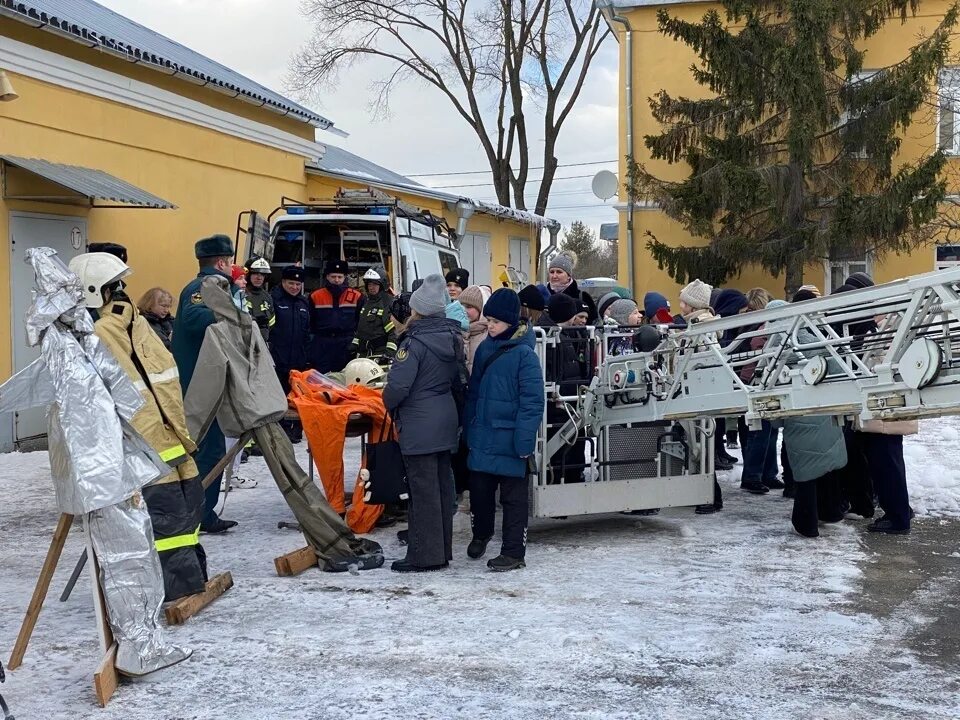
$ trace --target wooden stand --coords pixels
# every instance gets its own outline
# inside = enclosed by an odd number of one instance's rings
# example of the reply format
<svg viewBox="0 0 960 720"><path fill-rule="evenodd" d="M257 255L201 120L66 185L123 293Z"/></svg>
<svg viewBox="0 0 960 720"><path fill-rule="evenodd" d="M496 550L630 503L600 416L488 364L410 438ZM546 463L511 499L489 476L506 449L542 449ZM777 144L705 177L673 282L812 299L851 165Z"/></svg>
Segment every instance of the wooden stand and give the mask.
<svg viewBox="0 0 960 720"><path fill-rule="evenodd" d="M316 567L318 563L318 558L312 547L307 546L283 555L274 559L277 575L283 577L288 577L297 575L312 567Z"/></svg>
<svg viewBox="0 0 960 720"><path fill-rule="evenodd" d="M104 655L94 675L94 691L101 707L105 706L117 688L119 680L115 665L117 647L107 620L104 601L98 577L99 569L93 550L86 518L83 519L86 538L86 554L89 559L87 566L91 574L95 612L101 649ZM20 667L44 602L74 518L72 514L62 513L60 517L39 575L35 588L8 664L10 671Z"/></svg>
<svg viewBox="0 0 960 720"><path fill-rule="evenodd" d="M165 608L165 615L168 625L180 625L199 612L233 586L233 580L230 572L224 572L209 580L206 584L204 591L179 599Z"/></svg>

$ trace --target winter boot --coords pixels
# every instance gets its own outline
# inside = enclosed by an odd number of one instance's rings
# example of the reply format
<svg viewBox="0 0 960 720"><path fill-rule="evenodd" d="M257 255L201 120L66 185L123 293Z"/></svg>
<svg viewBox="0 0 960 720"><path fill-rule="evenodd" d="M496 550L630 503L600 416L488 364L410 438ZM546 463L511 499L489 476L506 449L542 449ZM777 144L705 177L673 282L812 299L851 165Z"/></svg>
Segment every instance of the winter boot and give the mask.
<svg viewBox="0 0 960 720"><path fill-rule="evenodd" d="M427 566L414 566L405 559L394 561L391 565L391 570L400 573L408 573L431 572L445 569L449 567L449 563L445 562L439 565Z"/></svg>
<svg viewBox="0 0 960 720"><path fill-rule="evenodd" d="M791 520L794 528L800 535L811 538L819 536L818 523L816 481L806 481L795 483L795 497Z"/></svg>
<svg viewBox="0 0 960 720"><path fill-rule="evenodd" d="M467 551L468 556L472 559L479 559L485 554L487 546L491 538L481 538L474 536L468 546Z"/></svg>
<svg viewBox="0 0 960 720"><path fill-rule="evenodd" d="M893 522L884 516L868 525L868 531L893 535L906 535L910 533L910 527L896 527Z"/></svg>
<svg viewBox="0 0 960 720"><path fill-rule="evenodd" d="M768 493L770 489L766 485L759 481L741 481L740 489L750 493L760 495Z"/></svg>
<svg viewBox="0 0 960 720"><path fill-rule="evenodd" d="M488 561L487 565L489 569L495 572L504 572L525 567L525 561L521 558L512 558L504 555L501 555Z"/></svg>

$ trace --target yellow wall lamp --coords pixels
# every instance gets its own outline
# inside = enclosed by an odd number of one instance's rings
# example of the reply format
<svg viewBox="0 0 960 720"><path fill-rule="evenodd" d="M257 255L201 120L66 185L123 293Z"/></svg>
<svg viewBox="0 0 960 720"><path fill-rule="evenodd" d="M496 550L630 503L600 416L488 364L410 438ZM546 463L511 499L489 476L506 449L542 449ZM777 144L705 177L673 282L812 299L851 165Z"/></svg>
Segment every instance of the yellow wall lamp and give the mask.
<svg viewBox="0 0 960 720"><path fill-rule="evenodd" d="M0 102L8 102L13 101L19 98L9 78L4 70L0 69Z"/></svg>

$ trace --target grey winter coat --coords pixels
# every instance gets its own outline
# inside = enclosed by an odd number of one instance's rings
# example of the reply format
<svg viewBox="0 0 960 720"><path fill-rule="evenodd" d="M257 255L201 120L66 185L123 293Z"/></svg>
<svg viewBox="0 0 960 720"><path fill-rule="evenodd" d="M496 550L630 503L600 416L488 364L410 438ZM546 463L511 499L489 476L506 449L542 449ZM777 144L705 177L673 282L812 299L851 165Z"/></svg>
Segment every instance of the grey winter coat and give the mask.
<svg viewBox="0 0 960 720"><path fill-rule="evenodd" d="M783 420L784 434L784 441L795 482L813 481L832 471L841 469L847 465L847 453L842 429L834 416L799 416ZM816 339L810 330L802 329L798 331L798 340L802 343L813 343ZM839 369L826 351L808 353L819 354L828 359L828 374L836 373ZM781 338L771 336L771 342Z"/></svg>
<svg viewBox="0 0 960 720"><path fill-rule="evenodd" d="M272 357L253 318L237 308L228 292L219 284L218 278L211 276L203 281L201 293L204 304L213 311L216 321L207 327L194 374L184 400L184 407L191 436L199 443L215 418L226 436L239 437L243 432L280 420L287 411L287 399L275 372Z"/></svg>
<svg viewBox="0 0 960 720"><path fill-rule="evenodd" d="M428 316L409 323L389 372L383 395L384 406L391 412L398 427L401 451L405 455L421 455L456 450L458 446L458 409L451 390L459 381L459 364L464 361L463 342L459 324L440 316Z"/></svg>

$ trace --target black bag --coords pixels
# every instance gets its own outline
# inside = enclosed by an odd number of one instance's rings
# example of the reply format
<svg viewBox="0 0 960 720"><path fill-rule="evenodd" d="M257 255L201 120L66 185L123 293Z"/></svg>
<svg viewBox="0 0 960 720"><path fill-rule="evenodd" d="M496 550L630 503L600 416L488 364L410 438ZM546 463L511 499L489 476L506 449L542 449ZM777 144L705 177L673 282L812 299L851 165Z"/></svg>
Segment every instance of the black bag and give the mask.
<svg viewBox="0 0 960 720"><path fill-rule="evenodd" d="M381 428L380 436L377 442L368 444L366 449L368 477L365 481L364 502L377 505L394 504L409 497L409 492L403 458L398 440L393 439L393 430L394 424L389 413Z"/></svg>

